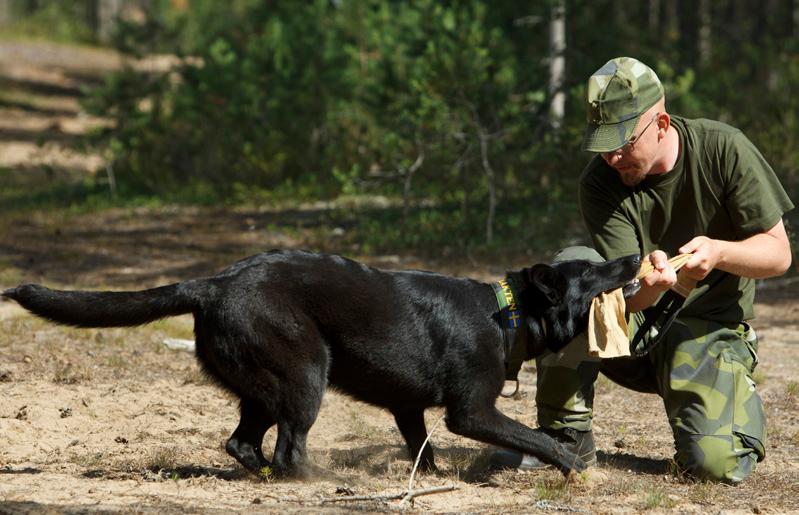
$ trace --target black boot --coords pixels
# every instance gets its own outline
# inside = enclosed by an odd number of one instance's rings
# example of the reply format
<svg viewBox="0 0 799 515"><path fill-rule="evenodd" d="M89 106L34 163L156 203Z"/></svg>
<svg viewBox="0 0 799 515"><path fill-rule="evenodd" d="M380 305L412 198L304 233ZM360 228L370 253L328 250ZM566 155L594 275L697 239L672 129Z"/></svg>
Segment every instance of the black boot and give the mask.
<svg viewBox="0 0 799 515"><path fill-rule="evenodd" d="M589 466L597 464L596 451L592 431L580 431L570 428L556 430L545 428L536 428L535 430L547 434L563 445L565 449L577 455ZM540 470L551 466L535 456L526 454L510 449L500 449L491 456L490 467L496 469Z"/></svg>

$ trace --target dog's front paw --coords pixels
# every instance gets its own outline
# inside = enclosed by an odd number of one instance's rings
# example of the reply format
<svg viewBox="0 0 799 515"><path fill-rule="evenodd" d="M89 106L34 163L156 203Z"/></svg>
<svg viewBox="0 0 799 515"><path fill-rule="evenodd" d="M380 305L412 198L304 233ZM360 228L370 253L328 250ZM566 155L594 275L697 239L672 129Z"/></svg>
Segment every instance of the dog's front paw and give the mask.
<svg viewBox="0 0 799 515"><path fill-rule="evenodd" d="M578 474L586 470L589 466L583 460L576 455L567 452L567 456L565 460L560 463L559 469L567 479L571 477L572 474Z"/></svg>

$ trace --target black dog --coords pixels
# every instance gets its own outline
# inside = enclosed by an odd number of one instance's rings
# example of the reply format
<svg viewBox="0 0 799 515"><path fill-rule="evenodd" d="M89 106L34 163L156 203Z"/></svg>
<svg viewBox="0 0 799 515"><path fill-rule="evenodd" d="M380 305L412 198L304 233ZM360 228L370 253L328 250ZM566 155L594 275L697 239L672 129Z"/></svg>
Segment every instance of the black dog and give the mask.
<svg viewBox="0 0 799 515"><path fill-rule="evenodd" d="M195 321L196 353L205 371L240 398L240 422L225 447L246 469L257 472L267 465L280 475L303 472L307 434L316 417L328 383L358 399L390 410L414 459L425 441L424 408L445 405L447 427L456 434L537 456L565 472L584 469L585 463L547 436L501 414L494 406L504 382L505 353L496 294L489 284L420 271L381 271L342 257L295 251L271 251L242 260L215 276L134 292L98 292L56 291L37 285L24 285L2 292L30 311L55 322L82 327L136 326L164 317L193 313ZM606 262L568 261L552 265L536 265L514 274L529 341L528 360L548 349L559 350L586 327L590 303L597 294L629 284L639 269L640 257L632 256ZM278 436L271 463L261 453L264 432L277 423ZM426 446L420 464L427 469L434 466L432 450Z"/></svg>

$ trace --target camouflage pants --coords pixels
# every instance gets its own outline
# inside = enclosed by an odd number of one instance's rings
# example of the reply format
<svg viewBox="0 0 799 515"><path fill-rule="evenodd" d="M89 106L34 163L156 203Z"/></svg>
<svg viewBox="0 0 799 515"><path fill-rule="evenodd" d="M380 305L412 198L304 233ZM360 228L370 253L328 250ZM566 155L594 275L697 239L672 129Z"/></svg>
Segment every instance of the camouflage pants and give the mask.
<svg viewBox="0 0 799 515"><path fill-rule="evenodd" d="M594 384L600 372L618 384L642 392L660 394L673 432L676 450L675 461L682 470L697 478L736 483L745 479L765 456L766 428L764 411L751 374L757 363L757 340L754 332L747 324L725 325L700 319L682 318L675 321L663 341L646 357L601 360L588 356L585 335L578 337L560 352L545 354L537 359L537 404L539 425L555 429L567 427L585 431L592 428ZM644 318L640 313L630 317L630 337Z"/></svg>

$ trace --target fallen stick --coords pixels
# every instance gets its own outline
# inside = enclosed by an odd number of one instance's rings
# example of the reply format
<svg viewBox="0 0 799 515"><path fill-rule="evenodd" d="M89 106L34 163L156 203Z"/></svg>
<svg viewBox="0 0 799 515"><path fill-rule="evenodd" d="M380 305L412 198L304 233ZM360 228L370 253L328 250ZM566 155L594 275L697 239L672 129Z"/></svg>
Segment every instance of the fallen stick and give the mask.
<svg viewBox="0 0 799 515"><path fill-rule="evenodd" d="M349 496L344 496L332 498L323 498L318 501L322 503L335 502L360 501L383 501L403 499L409 496L411 498L450 491L457 489L456 485L448 485L415 490L411 492L402 492L397 494L375 495Z"/></svg>
<svg viewBox="0 0 799 515"><path fill-rule="evenodd" d="M400 503L400 507L417 496L414 495L413 484L423 451L428 444L430 438L437 427L444 417L443 414L436 422L428 433L418 453L409 479L407 492Z"/></svg>
<svg viewBox="0 0 799 515"><path fill-rule="evenodd" d="M382 495L346 496L331 498L321 498L320 503L333 502L360 501L385 501L401 499L400 507L417 497L421 496L451 491L458 488L454 485L440 486L414 490L413 484L423 451L433 433L439 424L444 418L443 414L436 422L428 433L418 453L409 479L407 491L398 494Z"/></svg>
<svg viewBox="0 0 799 515"><path fill-rule="evenodd" d="M408 486L408 490L409 492L413 490L413 483L415 475L417 471L424 448L426 447L430 438L440 422L445 418L443 414L436 422L428 433L416 457L409 481Z"/></svg>
<svg viewBox="0 0 799 515"><path fill-rule="evenodd" d="M411 500L416 497L433 494L451 491L457 489L457 486L453 485L448 485L444 486L433 487L417 490L410 491L406 493L400 505L406 502Z"/></svg>

